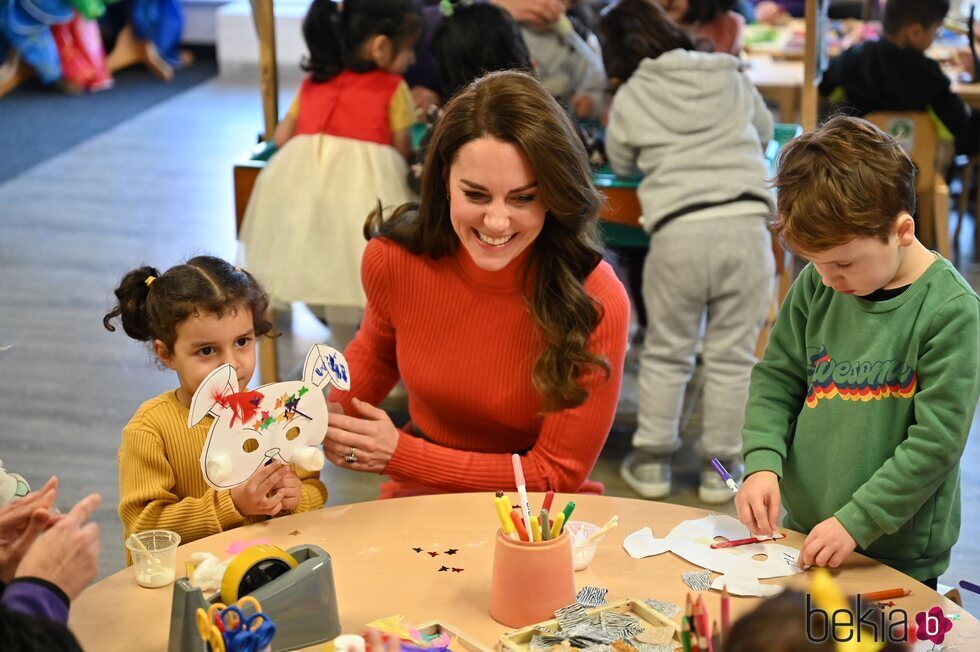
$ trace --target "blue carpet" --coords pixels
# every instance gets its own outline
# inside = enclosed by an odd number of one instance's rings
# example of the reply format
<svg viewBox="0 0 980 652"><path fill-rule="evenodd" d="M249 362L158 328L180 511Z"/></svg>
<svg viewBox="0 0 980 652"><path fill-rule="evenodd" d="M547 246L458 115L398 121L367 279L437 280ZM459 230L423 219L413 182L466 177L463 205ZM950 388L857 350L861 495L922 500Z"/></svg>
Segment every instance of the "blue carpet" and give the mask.
<svg viewBox="0 0 980 652"><path fill-rule="evenodd" d="M169 98L217 75L217 65L213 58L202 58L178 71L171 83L163 82L143 67L136 66L114 73L115 84L111 89L93 94L68 95L51 88L45 88L32 79L0 99L0 183L6 181Z"/></svg>

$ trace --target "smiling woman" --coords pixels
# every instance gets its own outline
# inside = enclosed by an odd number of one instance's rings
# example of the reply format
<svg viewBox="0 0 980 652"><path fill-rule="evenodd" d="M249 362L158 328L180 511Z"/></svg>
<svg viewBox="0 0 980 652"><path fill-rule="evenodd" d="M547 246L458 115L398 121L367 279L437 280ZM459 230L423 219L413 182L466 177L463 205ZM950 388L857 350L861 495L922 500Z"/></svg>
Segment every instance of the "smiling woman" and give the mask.
<svg viewBox="0 0 980 652"><path fill-rule="evenodd" d="M561 108L532 76L505 71L486 76L452 99L436 127L424 165L420 203L403 206L385 221L379 213L369 218L362 276L368 301L360 332L345 353L355 380L348 395L337 397L344 413L333 415L323 446L333 464L392 476L382 488L382 497L441 492L491 490L513 485L511 454L521 453L528 491L601 492L602 486L587 479L611 427L619 391L630 315L626 294L603 256L595 229L602 198L593 187L586 152ZM409 396L410 424L400 431L376 405L401 378ZM356 463L345 461L353 447L357 452Z"/></svg>

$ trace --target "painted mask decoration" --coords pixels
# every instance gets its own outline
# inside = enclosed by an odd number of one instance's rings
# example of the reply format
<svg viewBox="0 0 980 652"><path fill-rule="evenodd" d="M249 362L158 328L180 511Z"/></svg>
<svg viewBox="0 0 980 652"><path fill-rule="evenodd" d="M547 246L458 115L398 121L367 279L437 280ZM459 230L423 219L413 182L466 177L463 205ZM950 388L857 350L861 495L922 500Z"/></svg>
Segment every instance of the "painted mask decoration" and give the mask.
<svg viewBox="0 0 980 652"><path fill-rule="evenodd" d="M328 426L328 412L322 391L331 384L346 391L351 387L347 361L339 351L324 345L314 345L307 356L301 381L287 381L268 384L253 390L239 391L235 369L230 365L222 365L208 375L194 394L191 404L188 425L193 428L209 413L215 417L202 451L200 463L207 484L216 489L228 489L245 482L263 465L274 459L310 471L322 469L325 460L320 446Z"/></svg>
<svg viewBox="0 0 980 652"><path fill-rule="evenodd" d="M783 590L782 586L759 583L760 579L783 577L802 572L797 566L799 550L778 543L768 542L728 548L711 549L711 545L719 537L730 541L750 537L748 529L735 518L725 515L714 514L703 518L684 521L675 526L664 539L656 539L649 526L627 536L623 543L628 554L637 559L670 551L693 564L720 574L711 582L711 588L720 591L725 585L733 595L757 596L763 597L777 594Z"/></svg>

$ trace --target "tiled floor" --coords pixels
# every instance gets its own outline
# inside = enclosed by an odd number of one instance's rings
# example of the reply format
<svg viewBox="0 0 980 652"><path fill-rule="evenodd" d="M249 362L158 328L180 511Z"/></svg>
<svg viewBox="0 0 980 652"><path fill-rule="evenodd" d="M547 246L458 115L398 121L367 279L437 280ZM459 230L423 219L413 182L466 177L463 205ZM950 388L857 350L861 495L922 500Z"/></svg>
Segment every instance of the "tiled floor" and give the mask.
<svg viewBox="0 0 980 652"><path fill-rule="evenodd" d="M207 252L233 259L236 254L232 207L231 164L251 147L262 117L256 87L213 80L182 94L0 186L0 344L14 347L0 356L0 456L9 470L24 474L39 486L50 473L61 477L60 505L64 508L91 491L101 492L104 501L96 516L102 527L102 576L123 567L121 529L114 509L118 499L116 452L121 429L139 403L175 385L172 375L156 368L146 348L118 333L107 333L99 323L122 272L144 262L163 268L197 253ZM950 570L941 580L952 585L962 579L980 580L980 444L972 437L962 463L963 527ZM618 464L628 447L635 420L635 363L628 371L616 424L593 474L614 495L632 495L618 476ZM329 505L374 499L379 479L328 466L323 476L330 491ZM302 308L295 310L281 349L281 368L289 370L312 342L328 336L320 324ZM688 439L684 449L676 457L675 481L677 493L670 501L696 506L697 465ZM980 285L976 264L962 265L976 288ZM968 606L980 616L980 596L968 595ZM964 230L964 242L972 240L972 221ZM697 413L688 429L697 432ZM980 432L976 419L972 434Z"/></svg>

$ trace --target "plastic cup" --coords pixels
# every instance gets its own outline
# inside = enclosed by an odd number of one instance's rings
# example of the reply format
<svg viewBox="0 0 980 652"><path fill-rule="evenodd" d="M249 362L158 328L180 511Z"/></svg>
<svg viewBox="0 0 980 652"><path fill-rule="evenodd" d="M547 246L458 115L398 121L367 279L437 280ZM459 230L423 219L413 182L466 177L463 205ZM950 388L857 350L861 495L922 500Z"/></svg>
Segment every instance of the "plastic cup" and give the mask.
<svg viewBox="0 0 980 652"><path fill-rule="evenodd" d="M571 521L565 525L564 528L571 538L573 547L573 562L575 571L583 570L588 567L594 557L598 543L605 535L601 536L587 545L579 545L599 530L600 526L592 523L580 521Z"/></svg>
<svg viewBox="0 0 980 652"><path fill-rule="evenodd" d="M489 611L491 616L498 622L509 627L518 628L554 618L554 611L575 602L576 595L572 564L571 538L563 532L557 539L534 543L513 540L498 530L494 552Z"/></svg>
<svg viewBox="0 0 980 652"><path fill-rule="evenodd" d="M126 546L133 559L136 578L139 585L148 588L157 588L167 586L174 581L176 568L176 550L180 542L180 537L177 533L166 530L151 530L134 534L126 540Z"/></svg>

